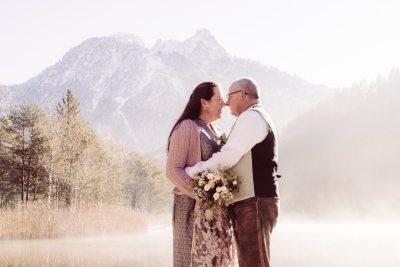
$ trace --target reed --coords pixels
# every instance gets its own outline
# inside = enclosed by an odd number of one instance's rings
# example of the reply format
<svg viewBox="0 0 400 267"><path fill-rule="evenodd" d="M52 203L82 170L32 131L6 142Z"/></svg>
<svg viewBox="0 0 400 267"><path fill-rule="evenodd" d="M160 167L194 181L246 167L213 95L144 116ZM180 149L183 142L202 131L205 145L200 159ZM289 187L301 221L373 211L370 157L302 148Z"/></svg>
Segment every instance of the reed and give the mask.
<svg viewBox="0 0 400 267"><path fill-rule="evenodd" d="M0 209L0 239L26 239L47 238L78 237L100 235L133 234L147 231L148 223L146 217L138 211L126 207L109 205L97 205L78 208L47 208L46 204L34 203L20 204L13 208L4 208Z"/></svg>

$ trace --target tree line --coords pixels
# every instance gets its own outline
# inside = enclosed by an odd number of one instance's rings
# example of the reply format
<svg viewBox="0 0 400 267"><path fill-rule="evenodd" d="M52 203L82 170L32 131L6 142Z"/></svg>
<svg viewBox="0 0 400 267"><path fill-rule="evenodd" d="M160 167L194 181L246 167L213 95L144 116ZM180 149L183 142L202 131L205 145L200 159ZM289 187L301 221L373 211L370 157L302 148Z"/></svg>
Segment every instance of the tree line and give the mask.
<svg viewBox="0 0 400 267"><path fill-rule="evenodd" d="M399 176L400 172L400 143L397 134L400 130L400 121L398 117L400 96L400 69L394 68L388 77L378 76L377 81L369 82L363 80L356 84L335 91L332 97L320 103L312 109L304 112L288 124L280 139L279 166L282 177L280 183L284 210L296 214L330 219L334 217L339 219L369 217L375 220L392 219L400 220L397 210L397 204L400 200L397 190L400 186Z"/></svg>
<svg viewBox="0 0 400 267"><path fill-rule="evenodd" d="M14 205L18 202L46 202L49 207L79 207L92 204L103 203L125 205L151 212L165 211L169 209L171 194L171 186L165 176L163 170L155 159L148 159L136 152L125 152L120 144L112 137L98 134L80 113L78 101L71 90L68 90L59 103L49 112L45 112L36 102L30 103L25 102L10 105L6 109L4 102L8 99L4 89L0 94L0 100L3 110L0 119L0 208L9 205Z"/></svg>

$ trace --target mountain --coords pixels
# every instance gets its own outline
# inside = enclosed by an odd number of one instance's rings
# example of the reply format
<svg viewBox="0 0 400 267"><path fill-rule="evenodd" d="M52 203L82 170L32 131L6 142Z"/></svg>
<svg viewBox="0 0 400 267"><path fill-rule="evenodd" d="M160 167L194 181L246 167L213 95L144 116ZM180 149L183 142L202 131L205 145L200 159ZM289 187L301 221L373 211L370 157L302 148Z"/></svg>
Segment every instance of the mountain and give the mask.
<svg viewBox="0 0 400 267"><path fill-rule="evenodd" d="M193 36L182 42L171 40L158 40L153 47L147 48L140 37L132 34L119 33L111 36L91 38L68 51L60 61L22 84L8 86L14 93L13 102L28 101L38 101L44 108L48 108L60 101L67 89L71 89L81 103L81 111L99 132L114 132L125 144L126 148L145 153L151 153L155 151L164 151L168 134L174 122L182 111L194 87L201 82L212 80L220 83L225 93L233 80L246 76L253 77L259 84L261 88L262 103L271 116L278 130L282 128L302 110L312 107L319 101L332 94L332 90L323 85L313 85L301 78L281 71L276 68L267 66L261 63L232 56L222 47L207 29L197 30ZM234 119L226 108L223 119L216 122L227 132Z"/></svg>
<svg viewBox="0 0 400 267"><path fill-rule="evenodd" d="M280 151L280 160L279 171L282 175L281 181L282 209L291 214L305 215L309 218L323 218L331 220L356 219L365 218L377 221L381 220L400 221L400 215L398 211L400 180L400 144L398 134L400 130L399 108L400 96L400 73L398 69L394 69L387 79L380 78L375 82L369 84L365 82L336 92L331 98L322 102L316 107L303 114L290 122L282 134Z"/></svg>

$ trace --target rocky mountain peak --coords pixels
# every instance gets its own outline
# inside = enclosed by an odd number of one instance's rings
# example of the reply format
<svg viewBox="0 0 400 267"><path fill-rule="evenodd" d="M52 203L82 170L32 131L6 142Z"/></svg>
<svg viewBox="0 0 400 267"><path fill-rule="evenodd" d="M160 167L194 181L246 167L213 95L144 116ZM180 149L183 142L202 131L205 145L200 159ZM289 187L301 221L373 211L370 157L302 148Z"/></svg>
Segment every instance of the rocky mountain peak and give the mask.
<svg viewBox="0 0 400 267"><path fill-rule="evenodd" d="M219 44L218 43L215 38L208 29L200 29L195 32L194 36L193 36L188 40L194 40L199 41L201 40L211 43Z"/></svg>
<svg viewBox="0 0 400 267"><path fill-rule="evenodd" d="M147 47L141 37L134 34L133 34L121 32L110 35L109 37L114 38L118 41L129 44L132 43L138 44L139 45L143 47Z"/></svg>
<svg viewBox="0 0 400 267"><path fill-rule="evenodd" d="M152 49L152 50L156 52L160 52L164 54L169 54L176 53L184 56L189 59L196 59L201 61L220 58L225 57L231 57L222 46L217 42L216 38L212 35L208 29L201 29L196 31L194 35L185 41L181 42L174 40L170 40L164 41L158 40Z"/></svg>

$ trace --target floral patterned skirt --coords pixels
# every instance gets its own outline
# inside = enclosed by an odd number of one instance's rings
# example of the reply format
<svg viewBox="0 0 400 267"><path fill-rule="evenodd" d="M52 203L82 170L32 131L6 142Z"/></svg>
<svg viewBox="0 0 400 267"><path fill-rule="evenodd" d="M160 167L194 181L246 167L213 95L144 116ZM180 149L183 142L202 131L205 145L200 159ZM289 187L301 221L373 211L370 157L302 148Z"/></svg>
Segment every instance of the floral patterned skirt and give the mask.
<svg viewBox="0 0 400 267"><path fill-rule="evenodd" d="M174 267L230 267L235 266L237 262L236 255L236 248L234 244L234 239L233 230L229 218L224 216L215 209L213 219L209 220L205 218L204 212L201 208L201 202L197 202L193 199L187 196L175 195L174 201L173 222L173 239Z"/></svg>

